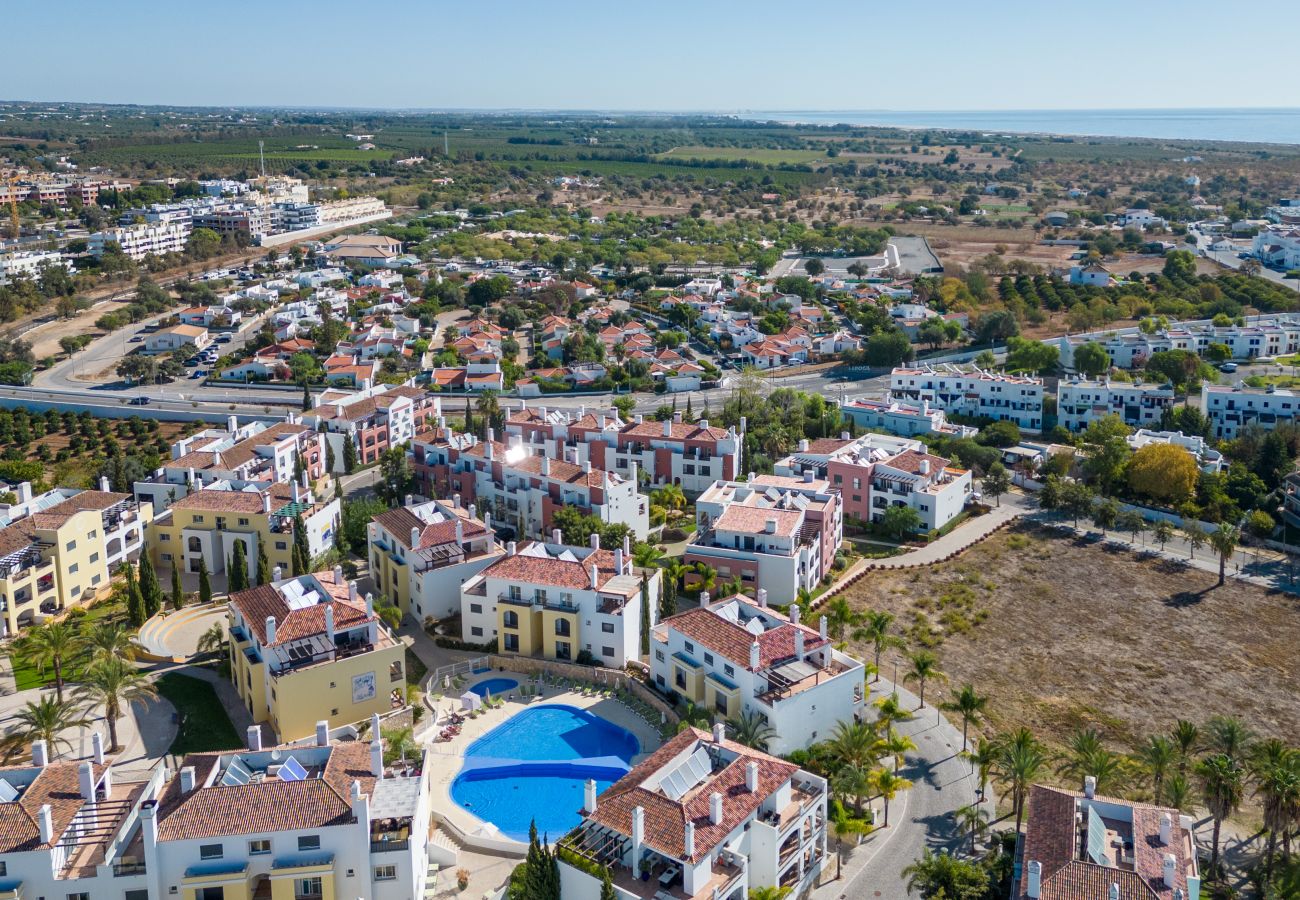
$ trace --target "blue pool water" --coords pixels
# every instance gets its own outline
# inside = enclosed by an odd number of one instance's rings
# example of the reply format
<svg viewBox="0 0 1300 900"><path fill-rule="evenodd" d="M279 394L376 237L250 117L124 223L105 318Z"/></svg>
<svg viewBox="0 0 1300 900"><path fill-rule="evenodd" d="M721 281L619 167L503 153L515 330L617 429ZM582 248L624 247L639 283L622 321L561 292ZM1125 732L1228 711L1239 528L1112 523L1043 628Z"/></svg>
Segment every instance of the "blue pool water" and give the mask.
<svg viewBox="0 0 1300 900"><path fill-rule="evenodd" d="M480 696L485 696L490 692L495 697L514 689L519 685L515 679L501 677L486 680L472 686L470 690Z"/></svg>
<svg viewBox="0 0 1300 900"><path fill-rule="evenodd" d="M535 820L539 831L556 839L580 822L585 780L595 779L601 793L628 770L632 759L641 749L633 734L588 712L564 704L527 708L471 744L466 753L465 765L450 787L453 800L480 818L495 825L507 837L526 842L530 823Z"/></svg>

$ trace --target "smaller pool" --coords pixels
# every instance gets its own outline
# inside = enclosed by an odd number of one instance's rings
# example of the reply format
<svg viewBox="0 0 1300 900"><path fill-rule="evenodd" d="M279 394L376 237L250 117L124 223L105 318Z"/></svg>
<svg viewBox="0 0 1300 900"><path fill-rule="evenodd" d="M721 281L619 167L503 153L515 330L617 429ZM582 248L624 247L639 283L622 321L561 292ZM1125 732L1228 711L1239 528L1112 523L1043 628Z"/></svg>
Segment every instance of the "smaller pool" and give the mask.
<svg viewBox="0 0 1300 900"><path fill-rule="evenodd" d="M503 693L513 690L518 687L518 680L504 677L498 677L485 680L472 686L470 690L482 697L486 696L489 692L495 697Z"/></svg>

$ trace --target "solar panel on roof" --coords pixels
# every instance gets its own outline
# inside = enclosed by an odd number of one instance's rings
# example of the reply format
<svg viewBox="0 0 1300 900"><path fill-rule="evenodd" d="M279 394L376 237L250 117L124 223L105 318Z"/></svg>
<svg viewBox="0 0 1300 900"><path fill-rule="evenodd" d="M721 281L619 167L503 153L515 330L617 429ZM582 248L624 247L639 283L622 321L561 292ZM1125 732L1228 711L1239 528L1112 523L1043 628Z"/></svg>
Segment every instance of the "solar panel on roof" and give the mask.
<svg viewBox="0 0 1300 900"><path fill-rule="evenodd" d="M242 762L236 757L228 766L223 776L221 784L224 786L242 785L250 783L252 779L252 774Z"/></svg>
<svg viewBox="0 0 1300 900"><path fill-rule="evenodd" d="M1096 864L1102 866L1109 866L1108 857L1106 851L1107 843L1105 826L1095 809L1089 805L1088 812L1088 827L1087 850L1090 859Z"/></svg>
<svg viewBox="0 0 1300 900"><path fill-rule="evenodd" d="M701 782L708 776L712 768L707 751L703 748L698 748L688 761L689 770L694 779L695 784Z"/></svg>
<svg viewBox="0 0 1300 900"><path fill-rule="evenodd" d="M7 780L0 778L0 802L9 803L17 799L19 795L18 792Z"/></svg>
<svg viewBox="0 0 1300 900"><path fill-rule="evenodd" d="M301 781L306 779L307 773L303 766L292 756L288 756L281 765L278 774L279 779L285 781Z"/></svg>

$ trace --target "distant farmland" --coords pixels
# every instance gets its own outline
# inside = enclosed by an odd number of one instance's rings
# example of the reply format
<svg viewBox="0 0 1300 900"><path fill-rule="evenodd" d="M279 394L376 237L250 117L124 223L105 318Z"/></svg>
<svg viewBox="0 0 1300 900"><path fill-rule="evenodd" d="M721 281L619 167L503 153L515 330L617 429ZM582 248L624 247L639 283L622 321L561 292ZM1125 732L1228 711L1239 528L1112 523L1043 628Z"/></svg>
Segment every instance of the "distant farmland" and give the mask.
<svg viewBox="0 0 1300 900"><path fill-rule="evenodd" d="M703 160L746 161L773 166L784 164L818 166L827 164L829 159L823 151L808 149L789 149L726 147L685 146L674 148L657 156L661 159L686 160L696 159Z"/></svg>

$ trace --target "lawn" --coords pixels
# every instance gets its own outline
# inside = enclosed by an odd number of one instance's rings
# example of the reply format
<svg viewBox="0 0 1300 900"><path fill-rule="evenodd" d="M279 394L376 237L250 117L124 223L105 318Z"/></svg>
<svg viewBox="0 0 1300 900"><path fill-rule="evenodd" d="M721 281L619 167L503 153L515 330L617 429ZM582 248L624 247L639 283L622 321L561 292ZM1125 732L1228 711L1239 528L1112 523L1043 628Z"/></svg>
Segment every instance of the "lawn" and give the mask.
<svg viewBox="0 0 1300 900"><path fill-rule="evenodd" d="M12 665L17 690L22 690L53 685L55 680L52 668L47 666L43 672L39 671L36 665L15 651L8 656ZM84 628L108 621L119 621L124 624L126 619L125 608L122 604L111 602L103 602L86 610L85 615L78 617ZM65 665L64 676L65 683L78 680L85 664L84 658L71 661Z"/></svg>
<svg viewBox="0 0 1300 900"><path fill-rule="evenodd" d="M194 752L240 749L244 744L210 683L174 672L163 675L156 683L160 694L176 708L180 721L180 728L168 752L178 756Z"/></svg>
<svg viewBox="0 0 1300 900"><path fill-rule="evenodd" d="M1117 747L1131 750L1148 735L1171 726L1177 717L1202 722L1214 714L1235 714L1260 736L1292 740L1300 730L1300 706L1294 701L1300 666L1293 649L1300 643L1298 600L1234 581L1219 589L1211 573L1054 536L1026 524L995 535L944 566L869 573L845 594L854 606L894 612L911 648L933 646L953 687L969 682L989 698L990 732L1026 726L1058 748L1076 727L1095 726ZM892 673L893 657L881 661L884 675Z"/></svg>

